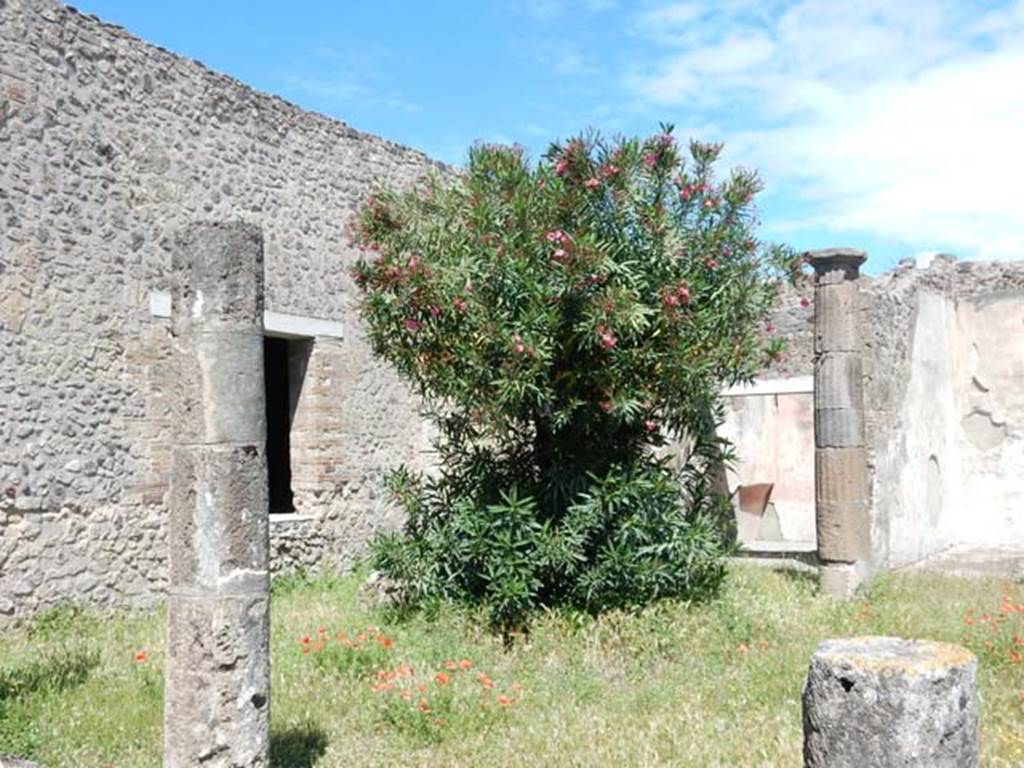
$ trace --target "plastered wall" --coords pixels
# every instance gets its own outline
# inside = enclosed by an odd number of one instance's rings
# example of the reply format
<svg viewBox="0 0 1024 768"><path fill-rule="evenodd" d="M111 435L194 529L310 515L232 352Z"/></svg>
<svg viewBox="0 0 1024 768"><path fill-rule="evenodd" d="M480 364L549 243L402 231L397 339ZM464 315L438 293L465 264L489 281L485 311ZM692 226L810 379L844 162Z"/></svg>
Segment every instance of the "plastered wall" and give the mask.
<svg viewBox="0 0 1024 768"><path fill-rule="evenodd" d="M906 566L954 546L1024 547L1024 514L1018 501L1024 494L1024 262L978 263L939 257L925 270L908 263L879 277L862 277L859 323L864 355L865 418L868 447L873 560L879 568ZM724 433L736 442L741 457L733 482L777 482L784 495L790 494L802 461L813 460L813 431L792 411L768 400L752 409L746 399L726 398L728 418ZM795 291L784 291L770 324L787 342L786 358L763 374L767 382L813 373L813 307L802 306ZM781 514L783 539L800 540Z"/></svg>

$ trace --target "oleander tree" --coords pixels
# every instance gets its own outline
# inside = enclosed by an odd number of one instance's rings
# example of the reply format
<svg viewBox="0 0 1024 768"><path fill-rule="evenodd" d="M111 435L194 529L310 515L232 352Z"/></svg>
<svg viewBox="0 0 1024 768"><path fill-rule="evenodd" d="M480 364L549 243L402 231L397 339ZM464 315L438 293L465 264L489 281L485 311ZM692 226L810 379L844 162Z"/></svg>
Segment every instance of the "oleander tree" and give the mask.
<svg viewBox="0 0 1024 768"><path fill-rule="evenodd" d="M591 611L643 604L666 596L699 597L712 594L720 582L729 542L721 522L732 514L714 482L732 451L715 433L722 414L717 398L721 388L749 380L781 348L763 329L779 281L799 273L792 251L757 241L754 200L761 185L755 172L739 168L718 179L714 167L722 145L693 142L681 150L668 125L653 137L607 140L592 133L554 144L541 161L531 164L519 147L475 145L461 173L433 175L413 190L381 189L368 200L351 223L351 237L362 253L351 273L362 292L362 313L374 351L416 389L437 427L439 467L425 474L400 468L391 475L390 488L408 516L404 530L379 536L371 546L375 566L397 582L409 603L443 598L487 606L496 626L509 633L538 608L568 605Z"/></svg>

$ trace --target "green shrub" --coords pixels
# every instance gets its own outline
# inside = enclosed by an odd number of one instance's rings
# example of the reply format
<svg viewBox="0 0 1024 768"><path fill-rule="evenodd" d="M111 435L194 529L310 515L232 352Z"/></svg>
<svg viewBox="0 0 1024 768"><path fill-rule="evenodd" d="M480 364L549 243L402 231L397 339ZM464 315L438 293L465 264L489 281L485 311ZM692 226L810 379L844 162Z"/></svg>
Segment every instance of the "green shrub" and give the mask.
<svg viewBox="0 0 1024 768"><path fill-rule="evenodd" d="M760 185L754 172L738 170L719 183L711 168L722 147L692 142L685 161L667 127L655 137L607 142L595 135L552 146L544 161L532 166L517 148L476 146L463 175L430 178L419 190L384 190L370 199L353 224L353 239L364 252L352 272L364 295L363 314L373 348L417 389L438 429L439 470L427 477L399 469L391 487L409 516L404 532L381 537L372 548L377 567L402 583L412 603L440 597L487 605L496 624L509 630L540 606L573 605L592 610L645 603L660 597L709 595L721 579L723 502L711 481L730 456L729 446L715 436L720 388L749 379L779 347L761 329L778 278L797 269L789 250L762 247L753 236L752 200ZM672 468L664 448L679 439L680 468Z"/></svg>

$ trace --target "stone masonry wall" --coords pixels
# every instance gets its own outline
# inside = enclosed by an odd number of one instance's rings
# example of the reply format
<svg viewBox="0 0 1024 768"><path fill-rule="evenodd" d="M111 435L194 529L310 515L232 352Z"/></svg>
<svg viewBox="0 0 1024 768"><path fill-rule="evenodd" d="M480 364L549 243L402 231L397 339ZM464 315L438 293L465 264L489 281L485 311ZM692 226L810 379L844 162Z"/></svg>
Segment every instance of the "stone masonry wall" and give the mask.
<svg viewBox="0 0 1024 768"><path fill-rule="evenodd" d="M864 344L864 392L872 524L873 562L880 568L912 563L954 545L1024 546L1024 518L1014 500L1024 491L1024 400L1019 384L1024 376L1024 262L962 262L939 256L925 269L908 262L878 277L861 277L860 334ZM801 306L801 290L784 290L771 321L774 333L787 341L786 356L763 373L765 379L807 375L813 372L813 307Z"/></svg>
<svg viewBox="0 0 1024 768"><path fill-rule="evenodd" d="M100 604L149 604L166 584L164 545L169 449L175 424L170 402L176 384L170 369L170 320L150 313L150 293L171 291L169 237L186 222L243 219L263 227L268 310L342 322L345 338L314 340L304 385L306 432L296 447L296 517L273 526L275 565L346 563L375 528L396 522L377 492L379 473L401 460L417 465L424 445L414 400L393 375L372 359L359 328L347 266L354 256L343 240L345 219L376 182L409 183L437 165L419 153L295 107L50 0L0 0L0 620L69 600Z"/></svg>

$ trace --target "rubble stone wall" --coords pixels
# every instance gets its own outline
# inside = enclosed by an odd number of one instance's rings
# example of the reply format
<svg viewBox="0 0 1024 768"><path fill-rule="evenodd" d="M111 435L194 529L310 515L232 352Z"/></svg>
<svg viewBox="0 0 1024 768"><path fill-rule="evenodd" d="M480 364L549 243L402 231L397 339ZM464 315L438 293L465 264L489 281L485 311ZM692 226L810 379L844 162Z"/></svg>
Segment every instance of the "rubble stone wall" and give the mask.
<svg viewBox="0 0 1024 768"><path fill-rule="evenodd" d="M0 0L0 618L24 615L68 599L96 604L149 604L166 586L165 547L166 495L175 422L171 404L176 385L170 366L170 319L150 307L171 292L170 240L187 222L242 220L260 225L265 241L266 309L341 323L342 339L315 339L310 350L293 453L296 514L272 524L275 568L326 563L348 564L374 530L397 522L379 493L379 475L397 462L419 464L425 446L415 401L392 373L373 360L359 327L347 265L355 258L343 235L347 217L377 182L410 183L438 165L422 154L264 94L51 0Z"/></svg>

